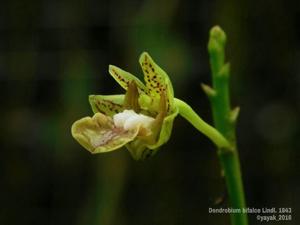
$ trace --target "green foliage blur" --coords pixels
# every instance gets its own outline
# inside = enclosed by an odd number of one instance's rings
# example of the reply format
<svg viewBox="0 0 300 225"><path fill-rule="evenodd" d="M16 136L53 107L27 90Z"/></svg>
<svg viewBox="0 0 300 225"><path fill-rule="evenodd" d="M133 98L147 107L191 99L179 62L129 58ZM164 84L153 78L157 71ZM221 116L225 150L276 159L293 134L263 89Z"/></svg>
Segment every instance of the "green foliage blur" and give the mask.
<svg viewBox="0 0 300 225"><path fill-rule="evenodd" d="M294 219L284 224L298 225L295 211L299 210L300 189L299 176L299 160L300 66L300 8L297 1L251 1L217 0L189 1L169 0L119 1L69 0L55 1L22 1L12 0L1 2L0 17L0 86L1 112L0 207L0 225L159 225L230 224L228 215L208 214L208 207L227 207L226 190L214 147L207 139L181 118L176 119L171 139L154 157L143 162L135 162L125 148L111 153L94 155L85 150L71 137L70 128L74 121L84 116L92 114L88 101L88 94L116 94L124 92L108 74L108 64L114 64L141 77L138 58L143 51L148 51L161 67L167 71L173 83L176 96L186 101L207 121L212 121L209 102L199 86L201 82L210 83L210 72L207 49L208 32L213 25L218 24L224 29L228 36L227 57L232 66L231 91L233 104L242 107L237 129L238 143L248 207L292 207ZM250 224L262 224L250 215Z"/></svg>

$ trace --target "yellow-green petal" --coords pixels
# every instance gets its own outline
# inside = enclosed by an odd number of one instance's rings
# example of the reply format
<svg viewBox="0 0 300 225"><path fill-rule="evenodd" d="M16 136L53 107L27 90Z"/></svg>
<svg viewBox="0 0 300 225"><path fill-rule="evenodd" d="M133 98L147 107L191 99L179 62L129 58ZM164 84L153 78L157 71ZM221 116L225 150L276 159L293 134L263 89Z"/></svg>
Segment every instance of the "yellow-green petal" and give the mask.
<svg viewBox="0 0 300 225"><path fill-rule="evenodd" d="M158 135L154 134L153 132L153 136L141 137L137 136L133 141L126 144L127 149L128 149L132 156L135 160L143 160L152 156L155 155L162 145L166 143L170 138L172 130L173 124L175 118L178 114L178 109L176 109L173 113L164 118L160 129Z"/></svg>
<svg viewBox="0 0 300 225"><path fill-rule="evenodd" d="M112 116L115 114L120 112L124 110L124 105L123 107L125 95L90 95L89 97L89 101L93 111L95 113L99 112L104 114L108 116Z"/></svg>
<svg viewBox="0 0 300 225"><path fill-rule="evenodd" d="M138 88L140 94L145 93L146 93L146 88L144 84L136 77L130 73L119 68L115 66L111 65L109 65L109 72L112 76L120 85L120 86L126 90L131 82L134 81L136 84Z"/></svg>
<svg viewBox="0 0 300 225"><path fill-rule="evenodd" d="M136 160L143 160L149 157L147 154L146 154L149 149L146 146L143 140L136 138L135 140L127 144L126 143L126 147L130 153L132 157Z"/></svg>
<svg viewBox="0 0 300 225"><path fill-rule="evenodd" d="M164 118L160 133L158 139L156 143L151 145L147 145L148 148L151 149L155 150L162 145L168 141L171 135L173 124L175 118L178 114L178 109L176 108L173 113Z"/></svg>
<svg viewBox="0 0 300 225"><path fill-rule="evenodd" d="M132 130L123 130L125 129L115 127L111 118L101 113L97 113L92 117L85 117L77 121L73 124L71 129L72 135L82 146L92 153L100 153L109 152L117 149L132 141L138 134L139 128Z"/></svg>

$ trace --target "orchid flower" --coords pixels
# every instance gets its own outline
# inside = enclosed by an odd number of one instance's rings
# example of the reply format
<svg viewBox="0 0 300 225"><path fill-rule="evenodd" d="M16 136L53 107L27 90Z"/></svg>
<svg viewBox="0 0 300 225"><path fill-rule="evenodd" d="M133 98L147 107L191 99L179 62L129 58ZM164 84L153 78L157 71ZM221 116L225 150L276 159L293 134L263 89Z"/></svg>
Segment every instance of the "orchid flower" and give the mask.
<svg viewBox="0 0 300 225"><path fill-rule="evenodd" d="M89 95L89 101L94 113L93 117L85 117L77 121L72 125L71 132L74 138L85 148L92 153L101 153L113 151L125 145L135 160L148 158L156 153L160 146L167 142L170 138L174 119L179 113L190 122L199 130L209 137L217 146L227 146L228 142L219 132L205 122L184 102L178 99L174 98L173 88L167 73L155 63L148 53L144 52L140 57L139 62L142 68L144 75L145 84L132 74L112 65L109 66L109 72L112 76L126 91L125 95Z"/></svg>

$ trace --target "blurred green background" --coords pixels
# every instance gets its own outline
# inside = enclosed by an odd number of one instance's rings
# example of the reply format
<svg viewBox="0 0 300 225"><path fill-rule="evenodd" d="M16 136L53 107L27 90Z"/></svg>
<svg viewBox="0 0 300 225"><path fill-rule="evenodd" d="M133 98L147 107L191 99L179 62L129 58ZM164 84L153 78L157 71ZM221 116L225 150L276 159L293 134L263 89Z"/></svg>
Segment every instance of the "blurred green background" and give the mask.
<svg viewBox="0 0 300 225"><path fill-rule="evenodd" d="M0 94L1 103L0 216L0 225L163 225L225 225L229 224L228 215L212 215L208 213L208 207L226 207L228 201L224 195L226 191L214 147L207 139L181 118L176 119L171 139L156 156L143 162L135 162L125 148L108 154L91 155L71 138L70 127L75 120L92 113L87 100L88 94L115 94L124 92L108 74L108 64L114 64L135 74L142 74L138 64L138 58L141 52L146 50L168 73L173 83L176 96L190 103L204 119L211 122L211 112L209 102L200 88L200 82L210 83L210 73L207 50L208 32L213 25L220 24L228 36L227 57L232 66L232 103L242 108L237 128L240 154L247 200L249 207L293 207L293 220L285 223L271 222L267 224L299 224L296 213L300 208L299 156L300 66L300 7L297 1L222 0L184 1L177 0L115 1L73 0L51 1L21 0L1 1L0 16ZM251 224L262 224L250 215ZM216 206L215 201L222 197L224 202Z"/></svg>

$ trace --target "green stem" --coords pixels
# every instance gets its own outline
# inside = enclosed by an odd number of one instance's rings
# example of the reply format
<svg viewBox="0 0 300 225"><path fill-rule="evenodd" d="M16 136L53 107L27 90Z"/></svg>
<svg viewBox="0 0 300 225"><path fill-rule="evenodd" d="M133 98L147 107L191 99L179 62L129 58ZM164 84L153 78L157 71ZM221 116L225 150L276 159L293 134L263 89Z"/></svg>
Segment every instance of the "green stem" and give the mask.
<svg viewBox="0 0 300 225"><path fill-rule="evenodd" d="M231 110L230 106L229 87L229 65L224 63L225 59L224 49L226 40L225 33L217 26L212 28L209 41L208 48L210 55L210 61L212 73L213 88L209 88L206 84L204 90L210 99L213 113L214 124L216 128L230 143L233 147L232 151L223 151L226 149L218 148L218 155L225 178L228 191L230 206L235 209L241 209L246 208L246 206L241 171L238 153L236 145L235 125L238 114L238 108ZM231 225L247 225L248 221L247 214L241 213L233 213L231 216Z"/></svg>
<svg viewBox="0 0 300 225"><path fill-rule="evenodd" d="M231 149L229 142L228 142L220 132L200 118L196 112L186 103L183 101L176 98L175 99L175 103L179 110L180 115L186 119L188 121L198 130L208 137L218 148Z"/></svg>
<svg viewBox="0 0 300 225"><path fill-rule="evenodd" d="M242 209L247 207L246 206L243 188L241 172L238 154L239 153L235 150L234 152L230 153L224 153L220 151L219 152L219 159L221 163L221 166L224 172L228 192L230 207L234 209L239 209L244 210ZM248 223L247 214L241 213L234 213L230 215L231 217L231 224L234 225L247 225Z"/></svg>

